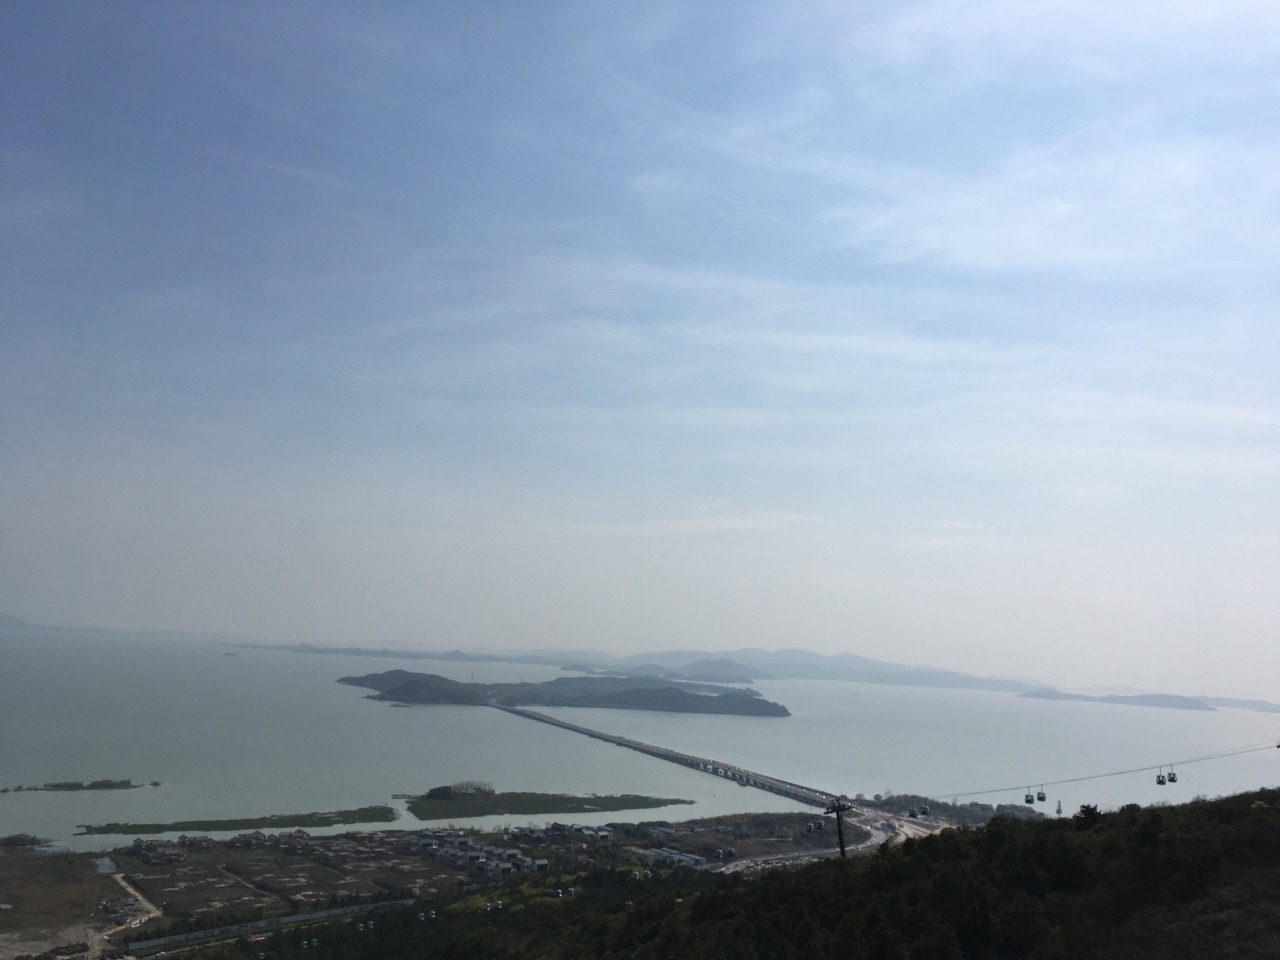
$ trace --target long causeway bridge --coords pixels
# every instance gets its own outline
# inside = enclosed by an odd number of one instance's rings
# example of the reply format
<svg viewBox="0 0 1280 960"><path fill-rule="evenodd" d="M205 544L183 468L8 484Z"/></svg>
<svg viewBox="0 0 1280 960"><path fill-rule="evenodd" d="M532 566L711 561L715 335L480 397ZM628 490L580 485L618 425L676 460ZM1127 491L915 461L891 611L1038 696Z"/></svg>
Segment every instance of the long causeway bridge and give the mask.
<svg viewBox="0 0 1280 960"><path fill-rule="evenodd" d="M491 704L496 708L517 716L563 728L592 738L637 751L653 757L696 769L735 782L744 787L753 787L813 806L824 808L838 798L835 794L776 778L720 761L695 756L628 738L606 733L558 719L538 712L521 708Z"/></svg>

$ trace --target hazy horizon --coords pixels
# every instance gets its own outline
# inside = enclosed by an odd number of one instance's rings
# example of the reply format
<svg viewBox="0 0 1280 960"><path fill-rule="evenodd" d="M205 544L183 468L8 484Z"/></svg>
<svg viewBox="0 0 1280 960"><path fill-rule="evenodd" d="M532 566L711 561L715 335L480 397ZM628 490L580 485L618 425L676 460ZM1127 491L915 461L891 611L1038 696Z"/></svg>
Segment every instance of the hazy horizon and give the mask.
<svg viewBox="0 0 1280 960"><path fill-rule="evenodd" d="M358 656L365 654L394 661L402 656L407 662L397 665L387 663L386 670L430 671L413 664L422 662L479 663L484 660L434 661L424 654L462 654L468 658L489 658L494 662L520 663L524 657L538 657L547 664L566 663L581 657L586 665L606 666L653 657L655 664L690 657L756 660L760 670L769 671L769 658L796 653L804 663L812 656L831 657L851 656L884 665L922 671L943 670L976 680L1007 681L1087 696L1162 694L1207 698L1232 697L1214 689L1157 689L1118 684L1093 683L1065 684L1051 678L1001 673L978 673L961 669L939 668L935 664L867 658L853 650L820 653L804 647L746 647L707 649L692 647L609 651L597 648L524 647L518 648L495 646L468 647L430 646L409 641L374 644L313 643L305 640L290 641L240 634L221 634L214 632L190 632L159 628L141 630L116 626L35 623L16 618L21 624L41 630L118 634L134 637L169 637L181 644L189 640L239 644L250 648L304 652L300 648ZM929 687L928 683L912 683L909 679L885 680L838 678L838 682L867 683L890 686ZM11 625L4 620L13 615L0 610L0 629ZM1236 698L1276 703L1264 697ZM960 686L954 689L980 689ZM772 679L786 678L769 674Z"/></svg>
<svg viewBox="0 0 1280 960"><path fill-rule="evenodd" d="M1255 1L1152 4L971 2L610 4L557 0L541 5L13 4L0 6L0 498L0 609L36 623L237 634L273 642L464 649L593 648L615 652L793 647L1050 683L1277 699L1280 557L1280 290L1280 135L1268 121L1280 77L1280 8Z"/></svg>

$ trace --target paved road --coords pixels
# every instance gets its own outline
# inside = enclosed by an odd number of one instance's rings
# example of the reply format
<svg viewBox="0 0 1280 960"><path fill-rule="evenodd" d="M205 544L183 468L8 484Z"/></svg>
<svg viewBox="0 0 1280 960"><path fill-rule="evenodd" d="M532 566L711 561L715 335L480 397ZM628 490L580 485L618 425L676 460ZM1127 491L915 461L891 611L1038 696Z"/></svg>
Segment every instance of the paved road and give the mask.
<svg viewBox="0 0 1280 960"><path fill-rule="evenodd" d="M947 828L951 824L933 819L926 821L884 814L880 811L860 811L871 815L877 822L876 826L864 825L870 832L869 838L861 843L847 847L847 853L852 854L864 853L876 848L887 840L895 844L909 837L920 838ZM802 851L743 858L726 865L721 872L728 873L748 872L786 863L794 863L827 858L839 855L839 847ZM885 830L882 824L891 824L892 830Z"/></svg>

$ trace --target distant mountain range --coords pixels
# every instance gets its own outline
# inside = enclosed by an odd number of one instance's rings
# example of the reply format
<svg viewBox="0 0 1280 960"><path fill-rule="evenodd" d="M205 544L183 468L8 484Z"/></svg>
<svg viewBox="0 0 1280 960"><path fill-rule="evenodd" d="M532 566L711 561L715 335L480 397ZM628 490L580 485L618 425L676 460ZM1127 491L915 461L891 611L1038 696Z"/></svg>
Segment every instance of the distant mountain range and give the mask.
<svg viewBox="0 0 1280 960"><path fill-rule="evenodd" d="M320 647L302 643L284 648L300 653L354 655L413 660L429 659L464 662L506 662L539 664L599 675L655 677L725 683L750 683L757 679L810 679L1022 693L1035 689L1033 684L1011 679L983 677L930 667L903 665L849 654L825 655L797 649L775 651L744 649L724 653L679 650L619 657L597 652L541 650L536 652L470 653L455 649L447 652L346 647Z"/></svg>
<svg viewBox="0 0 1280 960"><path fill-rule="evenodd" d="M1090 695L1069 693L1050 688L1045 688L1020 694L1025 698L1041 699L1096 702L1136 706L1205 711L1214 711L1215 707L1208 704L1201 699L1167 694L1109 695Z"/></svg>
<svg viewBox="0 0 1280 960"><path fill-rule="evenodd" d="M1010 679L985 677L925 666L914 666L872 659L848 653L825 655L799 649L768 651L751 647L718 654L696 651L669 651L619 658L623 665L640 663L656 665L687 675L692 668L703 669L705 664L730 665L742 675L760 679L804 679L853 681L867 683L1012 692L1025 692L1034 688L1032 684Z"/></svg>
<svg viewBox="0 0 1280 960"><path fill-rule="evenodd" d="M263 644L243 637L163 631L123 631L100 628L43 626L0 612L0 631L13 637L49 634L135 637L140 635L218 641L246 648L284 649L299 653L319 655L349 655L404 660L438 660L460 662L494 662L536 664L603 677L614 676L747 685L757 680L788 679L832 680L919 687L996 691L1044 698L1082 700L1140 706L1202 710L1222 707L1280 714L1280 704L1262 700L1204 696L1189 697L1156 693L1088 695L1060 691L1043 684L1005 678L984 677L950 670L878 660L848 653L826 655L800 649L770 651L751 647L730 651L673 650L620 657L597 651L546 649L523 651L470 652L456 649L446 651L336 646Z"/></svg>

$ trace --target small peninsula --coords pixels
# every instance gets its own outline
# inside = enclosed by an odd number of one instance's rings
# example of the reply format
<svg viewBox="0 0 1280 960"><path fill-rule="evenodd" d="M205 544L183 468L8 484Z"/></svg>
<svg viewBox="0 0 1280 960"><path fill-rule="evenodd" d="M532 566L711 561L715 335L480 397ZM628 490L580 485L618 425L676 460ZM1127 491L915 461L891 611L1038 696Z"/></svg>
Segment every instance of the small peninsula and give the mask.
<svg viewBox="0 0 1280 960"><path fill-rule="evenodd" d="M167 823L125 823L115 822L98 825L80 825L79 835L144 835L175 832L202 833L221 831L276 830L287 828L312 828L365 823L391 823L396 819L396 812L391 806L374 805L365 807L334 811L275 815L233 819L182 821Z"/></svg>
<svg viewBox="0 0 1280 960"><path fill-rule="evenodd" d="M790 716L790 711L783 705L763 699L757 691L647 677L563 677L542 683L464 683L436 675L394 670L358 677L343 677L336 682L376 690L369 698L397 703L514 706L561 706L651 710L663 712L781 717Z"/></svg>
<svg viewBox="0 0 1280 960"><path fill-rule="evenodd" d="M1098 696L1068 693L1048 688L1020 694L1024 698L1056 700L1083 701L1149 707L1215 712L1215 708L1197 698L1167 694L1109 695Z"/></svg>

